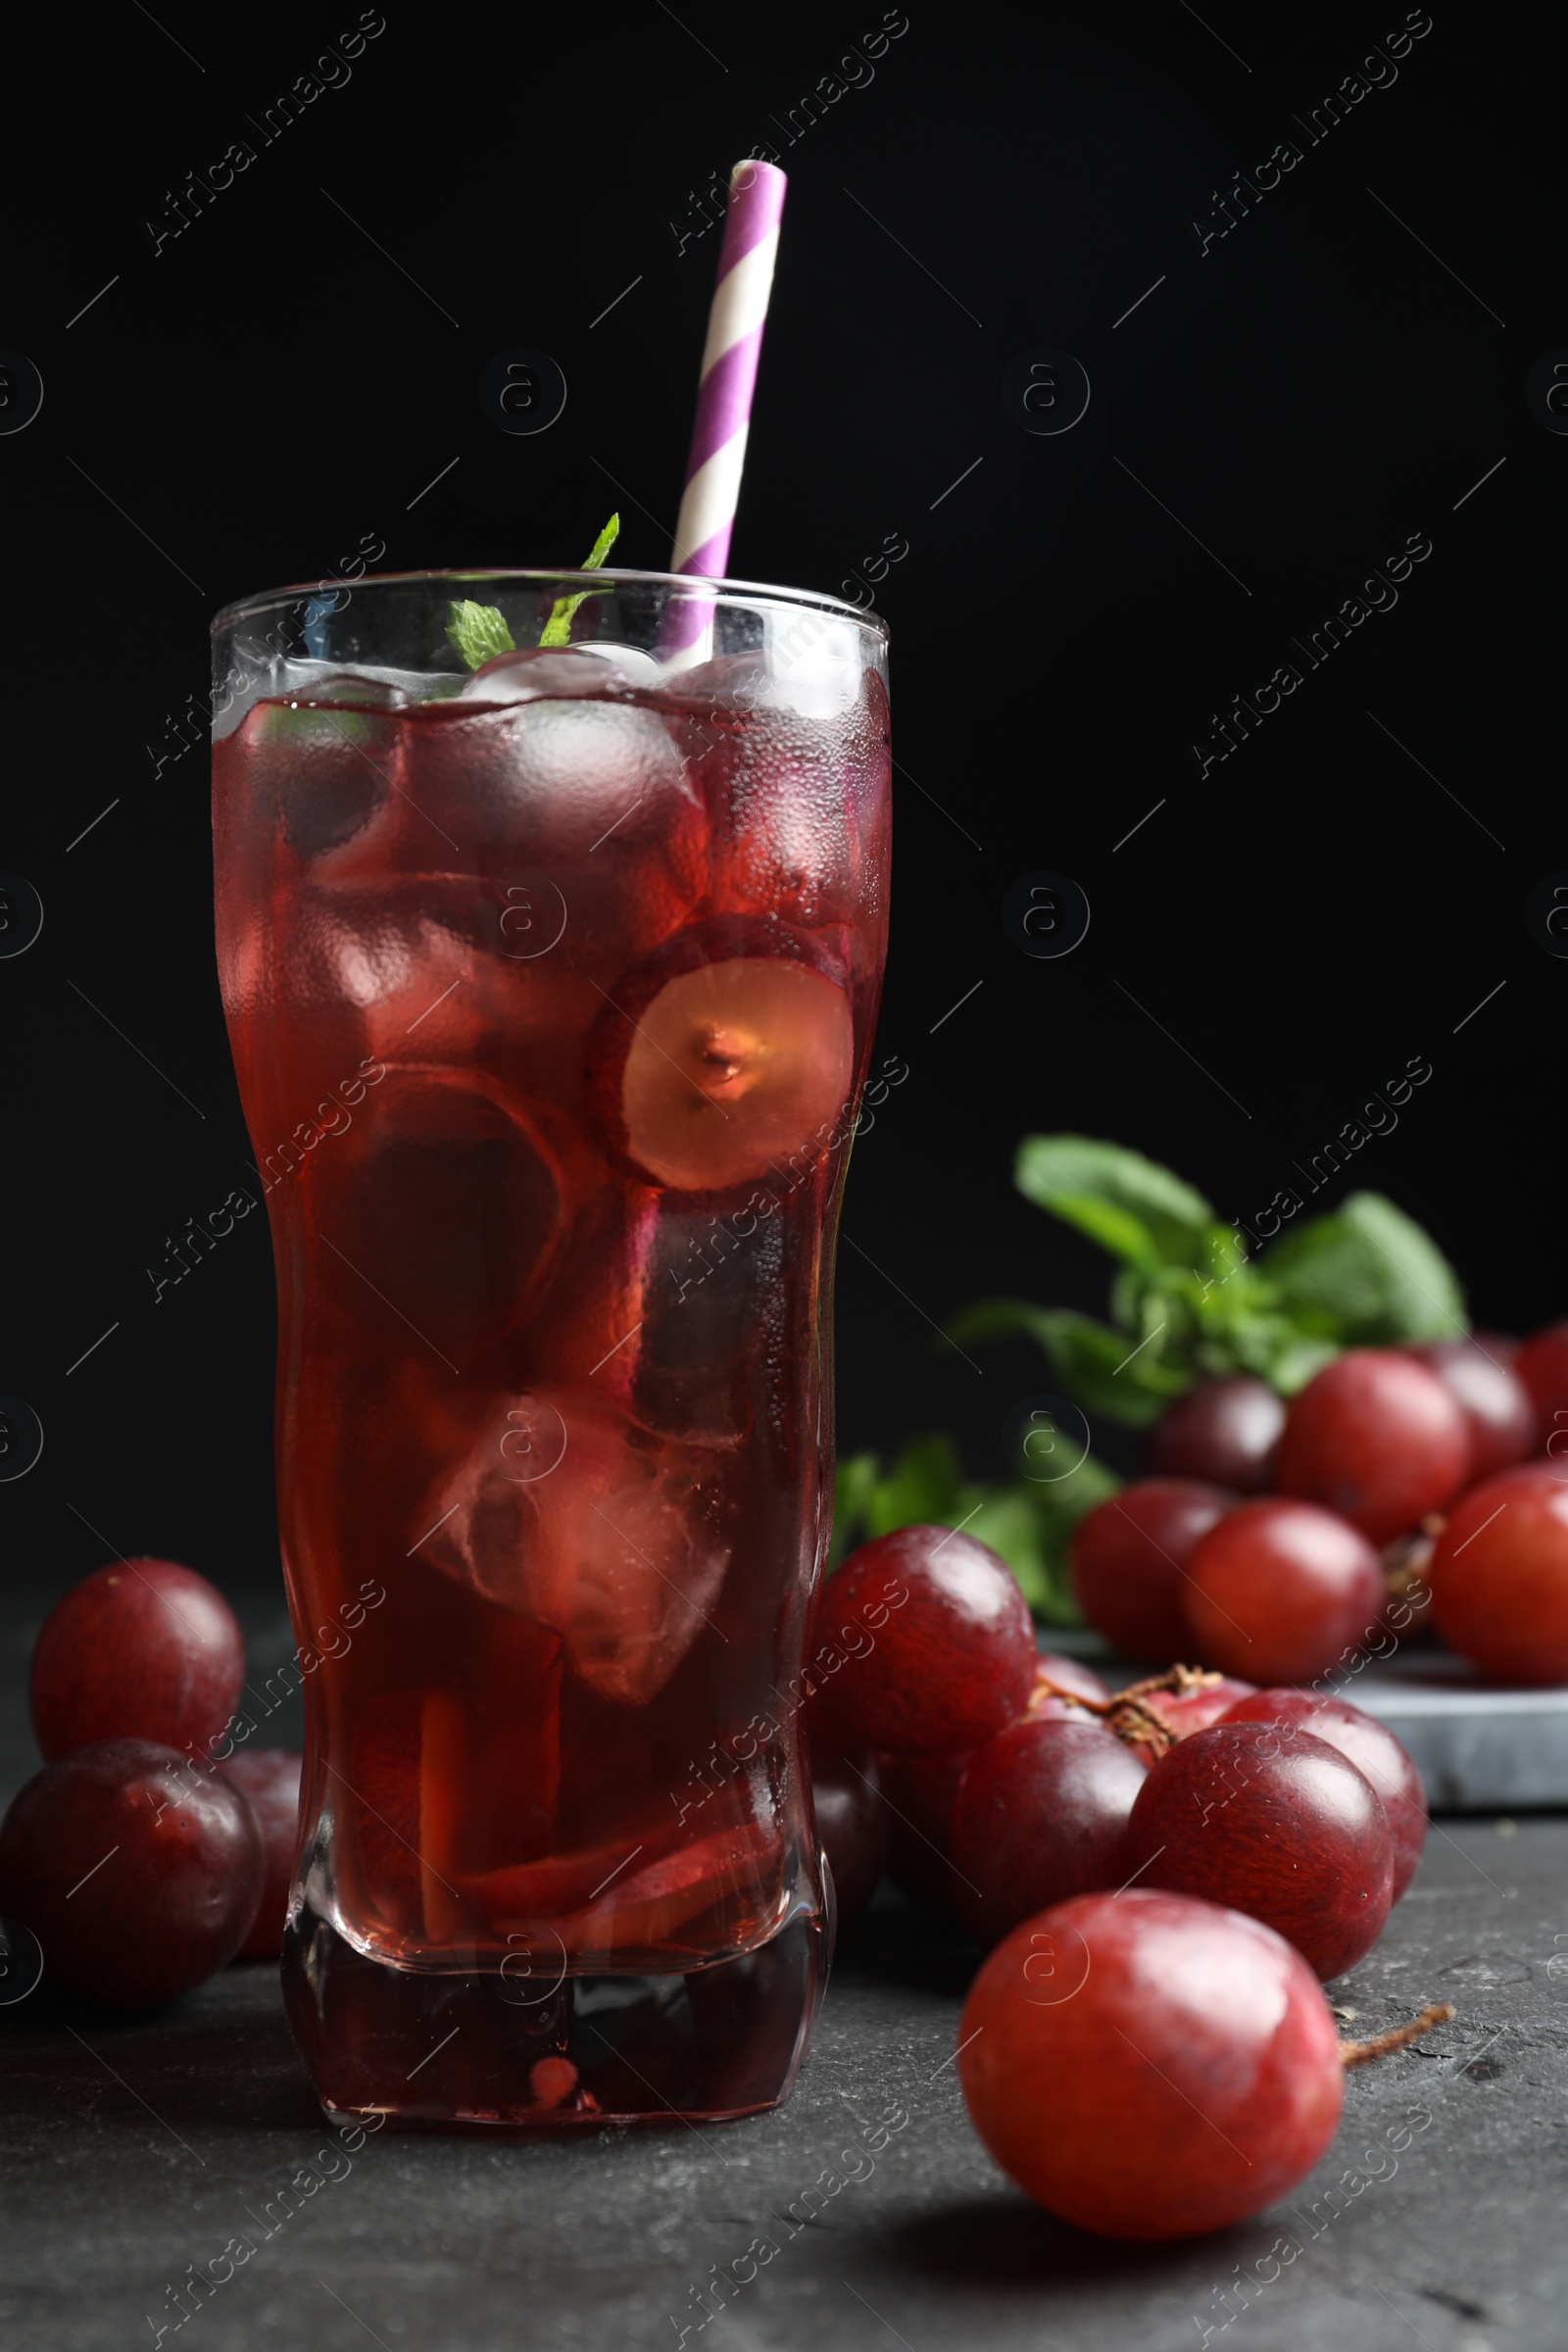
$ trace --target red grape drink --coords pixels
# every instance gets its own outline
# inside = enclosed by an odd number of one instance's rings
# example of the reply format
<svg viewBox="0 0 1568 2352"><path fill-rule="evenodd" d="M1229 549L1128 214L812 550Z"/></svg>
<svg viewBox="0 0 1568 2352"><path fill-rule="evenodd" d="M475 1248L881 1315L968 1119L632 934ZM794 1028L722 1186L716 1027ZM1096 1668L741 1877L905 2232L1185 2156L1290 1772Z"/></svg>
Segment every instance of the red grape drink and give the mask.
<svg viewBox="0 0 1568 2352"><path fill-rule="evenodd" d="M283 1968L290 2019L326 2109L417 2125L580 2132L619 2120L740 2116L786 2096L819 2003L833 1928L799 1723L807 1637L831 1517L831 1247L885 958L889 827L884 630L832 600L639 573L414 575L252 599L216 621L215 819L218 956L241 1096L271 1220L278 1291L277 1478L284 1568L307 1687L307 1761Z"/></svg>

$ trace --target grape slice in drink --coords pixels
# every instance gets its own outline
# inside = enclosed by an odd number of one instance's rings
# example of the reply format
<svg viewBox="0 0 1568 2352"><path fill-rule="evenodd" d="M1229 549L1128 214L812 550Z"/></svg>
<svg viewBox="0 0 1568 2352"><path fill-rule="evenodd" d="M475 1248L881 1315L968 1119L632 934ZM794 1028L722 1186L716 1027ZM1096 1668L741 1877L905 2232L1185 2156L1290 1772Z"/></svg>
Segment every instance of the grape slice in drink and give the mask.
<svg viewBox="0 0 1568 2352"><path fill-rule="evenodd" d="M761 1180L803 1154L814 1157L846 1103L853 1077L855 1046L851 1000L829 958L806 935L785 927L730 918L693 926L624 976L596 1021L589 1048L591 1101L606 1141L645 1182L680 1192L724 1193Z"/></svg>

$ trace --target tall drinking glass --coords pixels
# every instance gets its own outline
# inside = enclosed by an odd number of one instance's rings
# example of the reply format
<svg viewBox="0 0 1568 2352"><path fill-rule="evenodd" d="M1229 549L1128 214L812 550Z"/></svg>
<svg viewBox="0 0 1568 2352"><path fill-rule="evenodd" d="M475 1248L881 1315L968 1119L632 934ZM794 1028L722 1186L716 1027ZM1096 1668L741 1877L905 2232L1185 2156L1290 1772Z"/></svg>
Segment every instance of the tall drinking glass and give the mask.
<svg viewBox="0 0 1568 2352"><path fill-rule="evenodd" d="M307 1766L283 1976L292 2026L328 2111L412 2124L582 2131L618 2119L738 2116L785 2097L809 2034L830 1950L833 1911L803 1756L804 1651L830 1520L832 1241L886 950L889 827L885 633L878 621L821 597L644 574L508 572L385 577L248 599L214 623L217 938L228 1030L272 1228L278 1294L277 1475L283 1556L307 1701Z"/></svg>

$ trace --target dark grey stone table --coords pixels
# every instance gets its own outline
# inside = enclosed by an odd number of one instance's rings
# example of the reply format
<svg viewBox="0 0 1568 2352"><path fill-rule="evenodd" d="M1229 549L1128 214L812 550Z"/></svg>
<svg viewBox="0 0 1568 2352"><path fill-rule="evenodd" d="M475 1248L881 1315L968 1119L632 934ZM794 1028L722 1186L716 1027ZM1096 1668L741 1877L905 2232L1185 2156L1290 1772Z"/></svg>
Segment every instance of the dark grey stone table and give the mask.
<svg viewBox="0 0 1568 2352"><path fill-rule="evenodd" d="M208 2351L420 2346L447 2352L637 2352L702 2343L705 2352L1189 2352L1221 2336L1250 2352L1532 2352L1568 2344L1568 1821L1442 1820L1415 1884L1373 1955L1332 1991L1364 2034L1446 1997L1459 2013L1415 2050L1349 2077L1345 2121L1331 2153L1293 2200L1223 2235L1171 2248L1132 2248L1090 2239L1036 2210L998 2174L968 2129L950 2057L974 1949L889 1895L844 1941L811 2057L785 2111L742 2126L620 2135L562 2146L380 2134L350 2154L317 2119L269 1967L237 1967L166 2011L133 2020L35 1996L0 2013L0 2341L16 2352L124 2352L158 2342ZM5 1795L30 1765L17 1687L25 1630L10 1645ZM208 2294L188 2282L246 2237L258 2249ZM283 1629L264 1614L256 1651ZM715 2295L714 2269L747 2282ZM760 2268L747 2251L759 2239L776 2249Z"/></svg>

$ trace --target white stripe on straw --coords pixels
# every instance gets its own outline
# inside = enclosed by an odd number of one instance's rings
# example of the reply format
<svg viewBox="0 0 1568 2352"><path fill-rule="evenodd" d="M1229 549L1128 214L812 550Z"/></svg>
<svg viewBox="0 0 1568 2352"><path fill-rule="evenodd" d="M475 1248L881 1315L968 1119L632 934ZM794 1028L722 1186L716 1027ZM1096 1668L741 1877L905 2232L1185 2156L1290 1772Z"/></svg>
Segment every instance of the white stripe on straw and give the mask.
<svg viewBox="0 0 1568 2352"><path fill-rule="evenodd" d="M777 249L786 175L774 166L748 159L736 165L730 178L729 201L701 369L692 440L670 568L706 578L724 576L746 450L753 395ZM663 650L672 666L683 667L707 659L711 633L711 600L694 596L671 605L663 633Z"/></svg>

